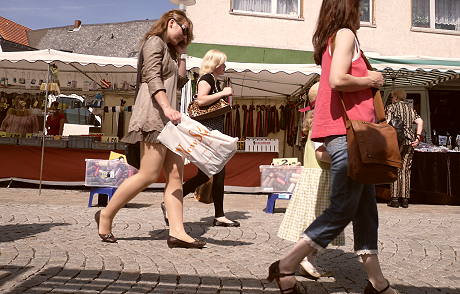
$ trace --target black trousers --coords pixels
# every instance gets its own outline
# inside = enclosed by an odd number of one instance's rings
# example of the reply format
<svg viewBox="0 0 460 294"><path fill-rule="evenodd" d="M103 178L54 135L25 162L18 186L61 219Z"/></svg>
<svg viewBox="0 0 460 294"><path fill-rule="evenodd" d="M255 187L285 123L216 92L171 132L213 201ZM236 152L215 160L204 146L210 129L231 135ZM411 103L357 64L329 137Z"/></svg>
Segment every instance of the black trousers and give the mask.
<svg viewBox="0 0 460 294"><path fill-rule="evenodd" d="M224 216L223 204L224 198L224 188L225 170L225 166L221 171L213 176L212 194L215 212L215 218ZM208 181L209 177L204 173L198 169L198 173L192 178L183 184L183 195L185 196L193 192L200 186Z"/></svg>

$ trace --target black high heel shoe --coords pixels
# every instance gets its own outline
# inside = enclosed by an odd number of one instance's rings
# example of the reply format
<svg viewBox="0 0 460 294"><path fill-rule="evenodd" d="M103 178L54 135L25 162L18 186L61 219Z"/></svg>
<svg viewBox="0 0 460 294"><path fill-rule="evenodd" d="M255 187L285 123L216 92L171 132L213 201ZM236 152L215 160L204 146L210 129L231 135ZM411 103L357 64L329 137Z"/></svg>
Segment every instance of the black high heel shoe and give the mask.
<svg viewBox="0 0 460 294"><path fill-rule="evenodd" d="M187 242L171 236L169 236L167 240L167 244L169 248L185 248L189 249L190 248L197 249L201 249L205 247L206 243L205 241L196 240L193 242Z"/></svg>
<svg viewBox="0 0 460 294"><path fill-rule="evenodd" d="M94 217L97 224L98 234L100 238L101 238L103 242L112 243L117 243L117 240L111 232L107 234L100 234L99 232L99 228L100 216L101 210L100 210L96 212Z"/></svg>
<svg viewBox="0 0 460 294"><path fill-rule="evenodd" d="M300 291L298 290L297 283L292 287L291 288L283 289L281 288L280 279L280 278L290 276L295 276L295 273L280 273L279 264L279 260L270 265L269 270L269 274L267 278L268 281L271 282L275 280L277 284L281 294L300 294Z"/></svg>
<svg viewBox="0 0 460 294"><path fill-rule="evenodd" d="M160 206L163 214L164 219L166 226L169 226L169 221L167 217L166 210L164 202L162 202Z"/></svg>
<svg viewBox="0 0 460 294"><path fill-rule="evenodd" d="M390 288L390 284L387 279L387 285L383 290L379 291L375 289L370 281L369 280L364 290L364 294L379 294L383 293L389 289ZM399 293L395 290L392 292L397 293Z"/></svg>

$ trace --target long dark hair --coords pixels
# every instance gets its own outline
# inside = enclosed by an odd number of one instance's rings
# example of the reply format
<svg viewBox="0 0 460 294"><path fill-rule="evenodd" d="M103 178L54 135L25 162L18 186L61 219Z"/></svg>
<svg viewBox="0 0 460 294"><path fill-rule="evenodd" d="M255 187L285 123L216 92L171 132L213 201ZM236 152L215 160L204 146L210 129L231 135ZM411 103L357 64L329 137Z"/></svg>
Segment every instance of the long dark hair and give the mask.
<svg viewBox="0 0 460 294"><path fill-rule="evenodd" d="M313 36L314 55L315 63L320 65L322 60L322 55L327 47L329 38L334 37L337 31L342 28L347 28L351 30L356 34L356 32L359 28L360 10L359 8L360 4L360 0L323 0L318 18L316 30Z"/></svg>
<svg viewBox="0 0 460 294"><path fill-rule="evenodd" d="M188 26L186 44L189 45L192 41L194 37L193 34L193 24L191 20L187 16L184 11L180 10L170 10L162 15L160 19L155 22L150 29L144 36L142 40L144 41L148 39L149 37L154 36L158 36L164 40L165 40L165 36L169 20L173 19L180 24L188 23ZM170 49L175 57L178 58L174 48L170 47Z"/></svg>

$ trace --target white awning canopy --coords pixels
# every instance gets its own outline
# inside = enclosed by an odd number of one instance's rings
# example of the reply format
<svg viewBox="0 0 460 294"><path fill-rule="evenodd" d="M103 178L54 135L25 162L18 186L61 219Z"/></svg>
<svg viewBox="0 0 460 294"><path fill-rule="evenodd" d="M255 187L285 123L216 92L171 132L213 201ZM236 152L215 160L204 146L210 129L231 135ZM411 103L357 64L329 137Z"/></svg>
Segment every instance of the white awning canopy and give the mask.
<svg viewBox="0 0 460 294"><path fill-rule="evenodd" d="M226 70L225 77L230 78L234 92L234 97L287 97L317 76L311 74L318 74L322 71L319 66L311 64L271 64L249 63L226 62ZM187 62L187 69L198 72L202 61L202 59L194 57L188 57Z"/></svg>
<svg viewBox="0 0 460 294"><path fill-rule="evenodd" d="M65 86L69 81L77 81L77 88L81 88L84 81L88 79L84 74L99 82L101 78L119 85L126 81L132 85L135 84L137 62L137 58L120 58L88 55L64 52L51 49L44 50L15 52L0 52L0 77L8 78L10 85L13 80L18 81L19 78L41 80L45 81L49 63L56 64L59 70L59 77L61 84ZM320 67L309 64L265 64L228 62L225 76L231 79L235 97L271 97L276 96L287 97L315 77L311 73L320 73ZM187 57L187 68L197 72L201 64L201 58Z"/></svg>

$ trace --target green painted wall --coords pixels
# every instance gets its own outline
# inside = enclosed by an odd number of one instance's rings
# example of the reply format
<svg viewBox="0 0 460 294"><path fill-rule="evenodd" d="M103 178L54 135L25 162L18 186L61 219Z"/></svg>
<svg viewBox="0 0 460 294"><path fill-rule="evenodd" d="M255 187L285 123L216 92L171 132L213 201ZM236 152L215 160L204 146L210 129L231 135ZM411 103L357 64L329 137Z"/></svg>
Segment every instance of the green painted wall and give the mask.
<svg viewBox="0 0 460 294"><path fill-rule="evenodd" d="M209 49L216 49L226 53L228 60L232 62L253 63L282 64L309 64L314 63L313 52L309 51L292 50L255 47L239 46L198 43L192 43L188 48L188 55L196 57L202 58Z"/></svg>

